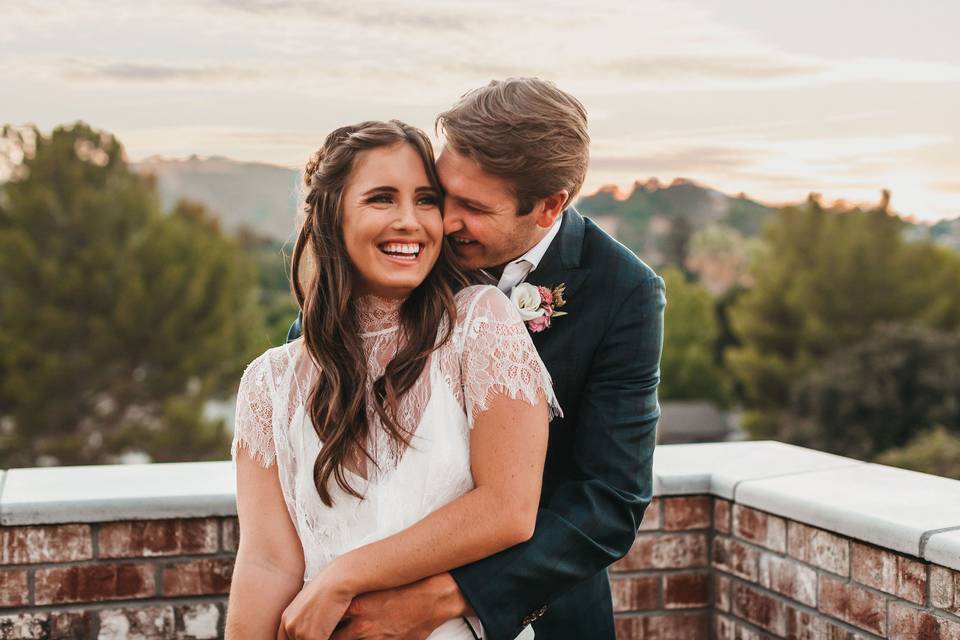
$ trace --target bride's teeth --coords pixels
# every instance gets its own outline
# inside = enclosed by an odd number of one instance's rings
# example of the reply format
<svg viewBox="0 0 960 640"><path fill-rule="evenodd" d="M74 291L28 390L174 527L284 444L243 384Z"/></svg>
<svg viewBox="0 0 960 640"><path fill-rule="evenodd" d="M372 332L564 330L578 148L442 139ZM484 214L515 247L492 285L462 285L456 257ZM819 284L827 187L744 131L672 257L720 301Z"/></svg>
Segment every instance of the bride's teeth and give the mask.
<svg viewBox="0 0 960 640"><path fill-rule="evenodd" d="M409 256L416 257L421 250L421 245L414 243L410 244L404 243L388 243L380 246L380 249L386 253L395 254L400 254L404 256Z"/></svg>

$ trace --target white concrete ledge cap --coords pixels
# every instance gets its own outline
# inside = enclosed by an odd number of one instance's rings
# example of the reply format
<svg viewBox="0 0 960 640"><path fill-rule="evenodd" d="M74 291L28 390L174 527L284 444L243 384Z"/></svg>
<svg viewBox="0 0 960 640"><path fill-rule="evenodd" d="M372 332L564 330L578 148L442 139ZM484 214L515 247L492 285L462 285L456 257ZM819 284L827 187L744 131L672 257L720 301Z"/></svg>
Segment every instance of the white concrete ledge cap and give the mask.
<svg viewBox="0 0 960 640"><path fill-rule="evenodd" d="M235 515L235 473L230 461L78 466L12 469L6 472L0 497L0 524L9 525L104 521Z"/></svg>
<svg viewBox="0 0 960 640"><path fill-rule="evenodd" d="M932 562L957 569L960 569L960 528L949 531L932 534L926 542L923 557Z"/></svg>
<svg viewBox="0 0 960 640"><path fill-rule="evenodd" d="M841 468L861 466L865 463L853 459L773 441L750 441L714 443L665 445L656 447L654 455L654 495L670 495L707 493L730 500L734 500L736 487L744 481Z"/></svg>

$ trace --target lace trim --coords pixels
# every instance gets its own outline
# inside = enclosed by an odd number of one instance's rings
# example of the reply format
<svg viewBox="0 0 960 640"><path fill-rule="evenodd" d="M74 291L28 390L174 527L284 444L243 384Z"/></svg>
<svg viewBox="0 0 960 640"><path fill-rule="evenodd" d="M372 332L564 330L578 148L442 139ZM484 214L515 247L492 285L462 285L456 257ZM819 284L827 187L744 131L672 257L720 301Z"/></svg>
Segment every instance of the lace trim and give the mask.
<svg viewBox="0 0 960 640"><path fill-rule="evenodd" d="M385 298L368 294L356 298L353 302L355 313L361 330L365 335L383 331L396 329L399 325L399 311L405 299L401 298Z"/></svg>

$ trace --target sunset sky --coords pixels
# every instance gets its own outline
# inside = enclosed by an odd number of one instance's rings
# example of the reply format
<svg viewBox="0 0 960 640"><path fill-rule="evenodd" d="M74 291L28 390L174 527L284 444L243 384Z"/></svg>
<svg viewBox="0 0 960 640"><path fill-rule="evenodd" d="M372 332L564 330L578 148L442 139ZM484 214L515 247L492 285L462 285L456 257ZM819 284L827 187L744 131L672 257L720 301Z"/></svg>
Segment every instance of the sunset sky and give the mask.
<svg viewBox="0 0 960 640"><path fill-rule="evenodd" d="M593 140L588 190L611 181L626 189L635 179L686 177L731 194L742 192L766 202L796 201L817 190L828 200L878 201L881 188L889 187L895 210L925 220L960 216L960 37L960 4L954 0L926 0L922 2L810 0L800 3L763 0L630 0L491 2L440 0L435 2L250 0L138 2L66 0L56 3L0 0L0 123L35 124L44 130L79 119L118 135L132 161L151 156L215 155L299 167L333 127L369 118L400 118L432 131L433 116L470 88L513 74L546 77L580 98L588 109Z"/></svg>

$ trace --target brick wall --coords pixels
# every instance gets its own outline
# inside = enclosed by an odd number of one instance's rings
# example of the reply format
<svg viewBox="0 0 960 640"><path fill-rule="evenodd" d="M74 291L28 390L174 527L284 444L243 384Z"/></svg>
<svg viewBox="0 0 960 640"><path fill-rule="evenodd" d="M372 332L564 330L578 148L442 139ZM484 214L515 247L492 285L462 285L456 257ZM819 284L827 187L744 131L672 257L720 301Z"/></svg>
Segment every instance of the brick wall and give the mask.
<svg viewBox="0 0 960 640"><path fill-rule="evenodd" d="M631 552L610 568L618 639L687 639L750 640L764 638L855 640L882 638L960 640L960 572L714 497L701 495L654 498ZM0 638L221 638L238 531L235 517L0 527Z"/></svg>
<svg viewBox="0 0 960 640"><path fill-rule="evenodd" d="M654 458L654 498L630 552L610 569L619 640L711 639L746 640L773 638L845 640L891 639L960 640L960 482L899 470L773 442L659 445ZM231 573L238 542L233 472L229 462L0 470L0 638L222 638Z"/></svg>
<svg viewBox="0 0 960 640"><path fill-rule="evenodd" d="M102 640L126 638L222 638L227 598L237 543L236 518L226 517L0 527L0 638L98 638Z"/></svg>
<svg viewBox="0 0 960 640"><path fill-rule="evenodd" d="M720 640L750 640L770 638L849 640L884 638L935 640L960 640L960 572L711 496L679 496L654 499L631 553L610 568L619 638L716 638Z"/></svg>

